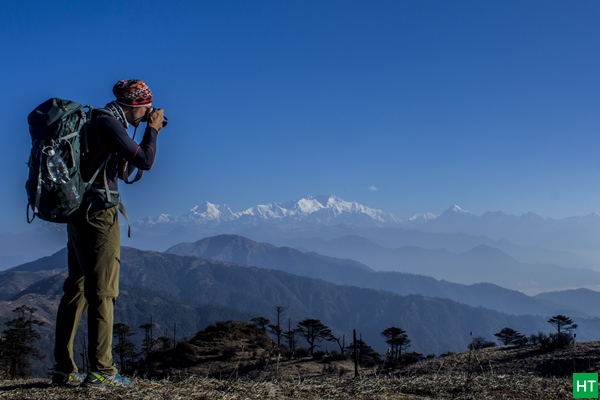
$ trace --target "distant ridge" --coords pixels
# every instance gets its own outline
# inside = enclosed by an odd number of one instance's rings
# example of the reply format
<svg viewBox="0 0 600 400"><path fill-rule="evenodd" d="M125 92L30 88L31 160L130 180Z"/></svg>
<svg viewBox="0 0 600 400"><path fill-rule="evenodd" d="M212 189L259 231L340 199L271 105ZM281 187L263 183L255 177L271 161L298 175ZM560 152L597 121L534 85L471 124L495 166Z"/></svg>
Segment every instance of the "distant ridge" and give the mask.
<svg viewBox="0 0 600 400"><path fill-rule="evenodd" d="M118 301L118 319L141 325L151 314L162 327L161 331L177 322L178 331L182 334L180 322L184 320L189 328L201 321L212 321L244 315L244 321L257 316L272 318L274 305L288 306L287 315L293 323L305 318L318 318L332 328L337 335L347 335L356 328L367 343L373 343L380 353L386 351L380 332L391 325L397 324L408 331L413 343L411 350L438 353L465 349L470 339L469 330L489 338L504 325L528 334L548 329L547 317L527 315L512 315L480 307L474 307L438 296L410 294L405 296L390 292L401 285L426 291L434 289L473 302L485 298L522 311L525 303L543 310L546 302L488 284L480 284L467 287L408 274L370 272L367 268L354 261L336 259L313 253L303 253L293 249L258 243L236 235L223 235L194 243L182 244L184 251L195 255L177 255L123 247L121 257L122 300ZM61 291L63 268L57 271L51 268L66 262L63 251L29 264L22 271L17 268L0 273L0 293L8 295L0 303L0 317L6 318L18 302L33 302L49 324L45 338L51 338L50 331ZM577 317L579 340L588 340L598 332L598 319ZM282 270L322 275L319 279L289 273ZM337 276L347 284L326 282L332 276ZM358 288L359 284L373 284L371 288ZM262 263L273 262L270 270ZM201 258L210 255L221 260ZM246 266L238 265L237 260L246 262ZM438 286L427 289L428 285Z"/></svg>
<svg viewBox="0 0 600 400"><path fill-rule="evenodd" d="M207 201L190 209L187 213L177 216L166 213L137 220L132 224L133 236L124 239L122 244L140 249L163 251L176 244L224 234L237 234L257 241L296 247L300 240L332 240L352 236L365 238L382 247L385 253L398 248L417 247L426 250L452 253L449 257L464 253L480 245L493 246L520 263L550 265L567 268L595 270L600 261L600 217L596 214L557 220L530 213L519 216L509 215L499 211L487 212L479 216L456 204L449 207L439 215L427 212L403 220L394 214L352 201L347 201L332 194L304 197L290 202L261 204L242 210L234 210L225 204L219 205ZM7 236L0 253L0 270L17 264L38 258L59 250L66 242L65 233L48 229L37 229L29 234ZM513 286L507 286L505 276L498 280L489 275L472 278L461 274L448 275L449 269L442 275L429 268L433 278L465 283L484 281L521 290L526 290L530 293L580 287L580 281L569 282L544 272L544 284L539 284L537 279L529 279ZM384 260L380 254L374 254L367 259L363 256L357 260L373 269L388 269L429 274L427 265L400 265L400 260ZM600 287L595 280L587 280L584 286L597 291ZM484 255L479 257L483 266L487 264ZM344 258L355 258L348 255L335 254ZM438 265L447 264L447 260L439 260Z"/></svg>
<svg viewBox="0 0 600 400"><path fill-rule="evenodd" d="M532 298L519 292L488 283L480 283L465 285L442 281L413 273L387 272L377 272L356 261L326 256L312 252L304 252L288 247L279 247L266 243L259 243L239 235L219 235L214 237L208 237L193 243L182 243L171 247L164 253L185 256L192 255L201 258L284 271L298 275L321 279L337 284L354 286L388 291L402 295L419 294L449 299L472 306L478 306L512 314L552 315L560 311L565 313L565 308L545 301L541 298ZM481 245L465 253L463 259L492 259L496 262L516 262L500 250L487 246ZM384 251L375 244L357 236L351 236L332 240L331 245L348 246L364 253ZM593 313L586 315L585 309L573 308L567 314L574 316L595 316L600 314ZM418 248L407 248L406 251L416 256L428 252ZM526 266L518 266L523 271Z"/></svg>

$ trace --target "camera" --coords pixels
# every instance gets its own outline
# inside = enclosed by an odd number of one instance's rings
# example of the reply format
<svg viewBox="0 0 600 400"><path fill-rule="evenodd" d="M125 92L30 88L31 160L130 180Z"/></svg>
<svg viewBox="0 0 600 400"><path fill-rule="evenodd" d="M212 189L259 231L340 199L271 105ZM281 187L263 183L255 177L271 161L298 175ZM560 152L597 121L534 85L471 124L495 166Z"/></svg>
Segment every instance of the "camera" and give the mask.
<svg viewBox="0 0 600 400"><path fill-rule="evenodd" d="M144 122L148 122L149 116L153 114L157 109L157 108L152 107L152 110L147 114L142 117L141 121ZM167 126L168 122L168 120L166 116L163 116L162 126L163 128Z"/></svg>

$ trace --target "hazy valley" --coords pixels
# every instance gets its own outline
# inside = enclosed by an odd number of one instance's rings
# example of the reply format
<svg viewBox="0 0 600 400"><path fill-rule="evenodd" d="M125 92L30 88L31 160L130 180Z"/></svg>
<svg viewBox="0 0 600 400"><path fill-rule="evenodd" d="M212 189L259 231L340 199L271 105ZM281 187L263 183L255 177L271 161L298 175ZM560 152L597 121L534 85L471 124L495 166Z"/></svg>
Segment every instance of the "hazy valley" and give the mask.
<svg viewBox="0 0 600 400"><path fill-rule="evenodd" d="M494 212L478 217L453 206L440 216L426 215L404 221L383 212L331 196L256 207L239 213L208 203L181 217L166 216L135 222L133 240L124 240L124 244L135 243L137 248L124 247L122 258L122 293L117 303L116 320L129 321L133 329L152 318L161 333L171 335L176 325L178 338L191 337L197 331L218 320L246 320L260 315L273 320L275 306L288 306L286 317L292 326L304 318L318 318L331 328L336 336L348 338L355 328L369 345L383 354L387 348L380 334L388 326L401 326L413 341L410 349L427 355L465 350L474 333L493 340L493 334L507 325L527 335L552 330L547 317L561 313L577 319L577 341L597 340L600 334L600 313L588 305L600 301L600 293L590 289L600 286L600 274L592 268L594 247L591 237L600 227L597 216L555 221L528 215L516 217ZM19 303L40 308L39 315L46 323L42 347L50 353L54 313L59 298L66 264L63 227L40 224L30 235L9 235L2 248L4 260L15 259L23 243L44 242L36 251L46 251L57 245L58 252L0 272L0 316L4 322ZM582 228L588 237L578 243Z"/></svg>

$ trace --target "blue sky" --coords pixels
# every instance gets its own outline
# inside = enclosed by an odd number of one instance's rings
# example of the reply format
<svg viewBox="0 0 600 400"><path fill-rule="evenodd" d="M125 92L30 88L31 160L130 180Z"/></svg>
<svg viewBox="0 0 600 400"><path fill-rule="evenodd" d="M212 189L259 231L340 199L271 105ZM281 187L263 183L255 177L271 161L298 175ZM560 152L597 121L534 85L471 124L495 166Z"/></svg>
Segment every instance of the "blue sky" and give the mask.
<svg viewBox="0 0 600 400"><path fill-rule="evenodd" d="M160 134L156 164L140 183L121 189L132 220L162 213L181 214L205 200L240 210L259 204L290 201L307 195L332 194L407 218L418 212L440 212L454 204L478 214L498 210L517 215L531 211L553 219L600 211L600 24L600 2L592 0L564 1L449 1L445 0L383 1L129 1L5 1L0 4L2 67L0 106L5 140L0 166L5 178L0 210L4 230L26 230L24 181L30 142L26 122L28 112L49 97L67 98L99 107L111 100L111 87L118 79L145 79L154 93L155 105L164 108L170 125Z"/></svg>

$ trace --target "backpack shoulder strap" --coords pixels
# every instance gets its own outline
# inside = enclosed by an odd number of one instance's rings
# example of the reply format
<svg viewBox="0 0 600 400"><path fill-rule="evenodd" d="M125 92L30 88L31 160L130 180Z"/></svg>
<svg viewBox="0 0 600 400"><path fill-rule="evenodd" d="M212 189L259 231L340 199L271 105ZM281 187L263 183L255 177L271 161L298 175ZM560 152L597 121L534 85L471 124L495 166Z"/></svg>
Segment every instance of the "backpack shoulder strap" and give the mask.
<svg viewBox="0 0 600 400"><path fill-rule="evenodd" d="M108 182L106 172L106 166L112 155L109 155L95 172L89 182L94 182L99 173L102 171L103 175L104 188L98 190L104 191L108 202L111 202L111 192L108 186ZM104 108L98 108L94 109L92 106L86 105L85 108L88 108L87 121L89 121L102 115L114 116L112 112ZM128 237L131 237L131 227L127 211L123 203L119 199L118 209L124 217L128 225ZM83 128L82 131L82 138L83 150L87 152L89 149L87 135L87 129ZM133 181L123 180L127 183L132 183L140 179L143 172L138 170L138 175ZM88 216L86 212L86 218Z"/></svg>
<svg viewBox="0 0 600 400"><path fill-rule="evenodd" d="M80 131L80 138L81 144L82 154L89 152L89 148L87 131L88 125L92 120L94 118L101 114L108 115L112 115L111 112L103 108L94 108L91 106L87 105L83 107L89 109L86 113L86 122Z"/></svg>

